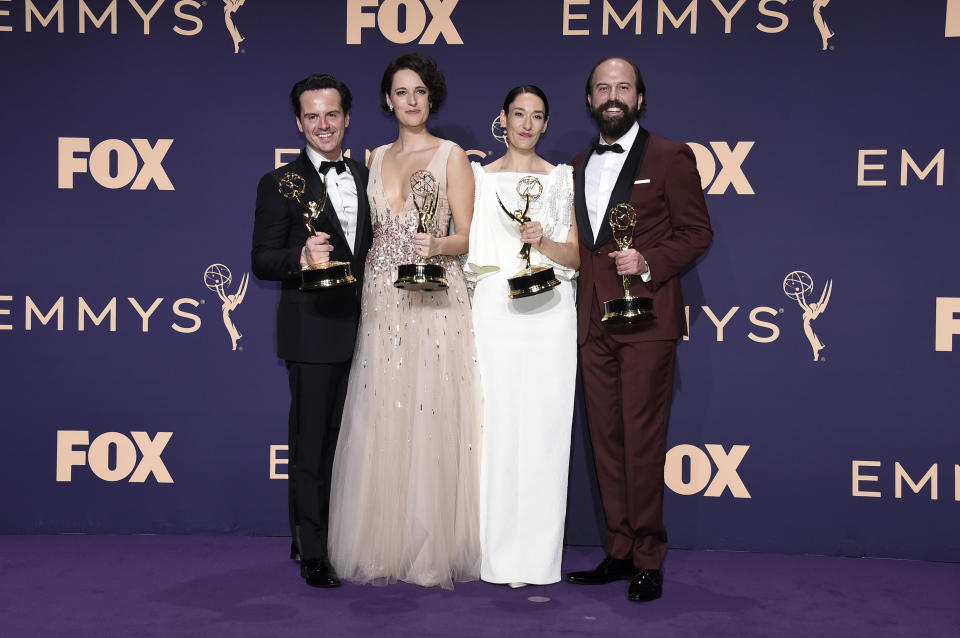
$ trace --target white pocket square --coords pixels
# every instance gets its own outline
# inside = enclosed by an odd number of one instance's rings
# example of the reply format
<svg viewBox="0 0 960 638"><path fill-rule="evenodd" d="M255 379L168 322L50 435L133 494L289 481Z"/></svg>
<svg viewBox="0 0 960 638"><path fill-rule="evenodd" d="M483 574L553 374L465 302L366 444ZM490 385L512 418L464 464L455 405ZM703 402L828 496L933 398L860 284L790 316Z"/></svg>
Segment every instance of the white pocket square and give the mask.
<svg viewBox="0 0 960 638"><path fill-rule="evenodd" d="M642 179L634 181L634 185L641 184L647 184L651 182L651 178L645 178L647 179Z"/></svg>

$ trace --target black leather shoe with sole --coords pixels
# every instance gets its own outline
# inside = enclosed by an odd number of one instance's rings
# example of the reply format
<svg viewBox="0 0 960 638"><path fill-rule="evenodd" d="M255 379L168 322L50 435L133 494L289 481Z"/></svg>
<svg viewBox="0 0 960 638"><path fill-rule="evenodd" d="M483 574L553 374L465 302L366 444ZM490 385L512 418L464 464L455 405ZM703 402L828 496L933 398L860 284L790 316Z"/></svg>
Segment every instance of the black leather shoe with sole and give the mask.
<svg viewBox="0 0 960 638"><path fill-rule="evenodd" d="M620 580L629 580L639 571L634 566L631 559L618 559L608 556L593 570L568 573L566 580L571 583L585 585L601 585Z"/></svg>

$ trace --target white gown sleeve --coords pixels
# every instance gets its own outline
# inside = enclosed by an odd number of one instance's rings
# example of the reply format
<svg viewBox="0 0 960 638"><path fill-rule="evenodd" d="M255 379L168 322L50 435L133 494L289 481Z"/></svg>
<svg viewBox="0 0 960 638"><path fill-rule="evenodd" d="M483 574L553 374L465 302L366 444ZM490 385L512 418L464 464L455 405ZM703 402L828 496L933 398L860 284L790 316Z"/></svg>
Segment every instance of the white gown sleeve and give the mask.
<svg viewBox="0 0 960 638"><path fill-rule="evenodd" d="M558 243L566 242L572 223L573 206L574 196L572 166L562 164L555 168L552 182L544 190L544 198L540 201L541 211L541 222L544 236ZM559 279L569 281L575 279L578 274L577 270L561 265L538 251L532 251L530 260L538 265L551 266Z"/></svg>

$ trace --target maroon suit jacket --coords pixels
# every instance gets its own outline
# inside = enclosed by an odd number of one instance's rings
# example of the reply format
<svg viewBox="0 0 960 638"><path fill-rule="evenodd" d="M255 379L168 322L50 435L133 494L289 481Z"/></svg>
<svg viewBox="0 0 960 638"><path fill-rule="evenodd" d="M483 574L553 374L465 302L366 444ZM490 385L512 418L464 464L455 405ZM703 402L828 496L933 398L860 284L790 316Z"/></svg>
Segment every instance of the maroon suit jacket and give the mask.
<svg viewBox="0 0 960 638"><path fill-rule="evenodd" d="M712 239L712 231L694 155L688 146L650 133L641 127L616 183L606 210L619 203L630 202L638 214L633 246L648 262L653 279L645 284L638 275L632 276L631 291L632 296L651 296L657 319L611 330L611 337L622 342L677 339L686 333L687 327L679 274L707 249ZM591 310L595 305L623 296L622 278L616 274L615 262L607 254L617 250L606 214L595 242L587 211L584 190L584 170L592 151L592 146L573 159L575 186L575 209L579 231L581 265L578 288L578 343L582 345L587 339Z"/></svg>

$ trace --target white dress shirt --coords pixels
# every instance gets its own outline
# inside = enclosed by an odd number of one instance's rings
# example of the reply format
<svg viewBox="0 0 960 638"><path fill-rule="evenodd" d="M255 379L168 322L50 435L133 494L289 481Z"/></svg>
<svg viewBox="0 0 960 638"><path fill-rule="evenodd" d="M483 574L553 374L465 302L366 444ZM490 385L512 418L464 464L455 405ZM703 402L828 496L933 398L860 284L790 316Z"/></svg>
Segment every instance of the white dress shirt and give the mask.
<svg viewBox="0 0 960 638"><path fill-rule="evenodd" d="M348 165L346 171L338 174L335 169L328 170L325 176L327 195L337 215L340 225L349 244L349 249L354 252L358 220L358 197L356 183ZM328 160L308 146L306 150L308 156L315 169L319 170L320 162ZM342 153L337 161L344 160Z"/></svg>
<svg viewBox="0 0 960 638"><path fill-rule="evenodd" d="M607 151L602 154L592 153L585 168L584 179L584 190L587 210L594 241L596 241L601 225L607 213L606 208L620 173L639 132L639 124L635 122L622 137L614 141L625 150L621 153ZM650 281L651 275L649 269L640 276L643 281Z"/></svg>
<svg viewBox="0 0 960 638"><path fill-rule="evenodd" d="M609 151L602 154L592 153L585 168L585 184L584 182L586 205L595 242L604 218L607 213L606 207L629 152L639 132L639 125L635 122L627 133L614 142L620 145L624 150L623 154Z"/></svg>

